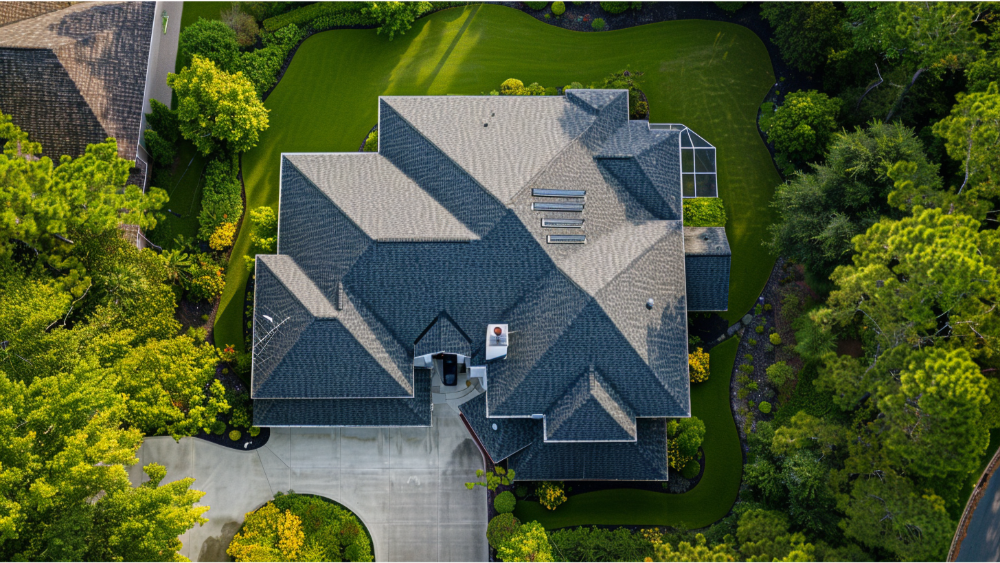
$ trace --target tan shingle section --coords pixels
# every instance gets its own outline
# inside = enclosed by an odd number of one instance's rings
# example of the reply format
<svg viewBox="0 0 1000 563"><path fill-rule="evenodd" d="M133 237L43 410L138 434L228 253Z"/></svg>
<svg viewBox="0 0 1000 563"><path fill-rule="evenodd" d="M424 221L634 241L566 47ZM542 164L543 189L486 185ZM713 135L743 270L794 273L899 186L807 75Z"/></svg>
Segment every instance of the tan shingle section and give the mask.
<svg viewBox="0 0 1000 563"><path fill-rule="evenodd" d="M72 2L49 2L9 1L7 2L0 2L0 27L31 18L50 12L63 9L70 6Z"/></svg>

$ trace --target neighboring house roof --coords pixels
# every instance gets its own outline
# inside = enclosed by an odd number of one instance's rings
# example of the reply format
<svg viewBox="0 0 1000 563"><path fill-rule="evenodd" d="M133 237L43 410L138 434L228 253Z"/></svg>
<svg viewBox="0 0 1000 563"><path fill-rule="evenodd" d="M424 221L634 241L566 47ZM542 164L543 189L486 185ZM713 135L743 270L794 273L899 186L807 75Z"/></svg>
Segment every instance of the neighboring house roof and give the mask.
<svg viewBox="0 0 1000 563"><path fill-rule="evenodd" d="M63 9L72 5L72 2L27 1L14 1L10 2L0 2L0 27L22 20L35 17L45 13Z"/></svg>
<svg viewBox="0 0 1000 563"><path fill-rule="evenodd" d="M534 443L517 457L529 473L544 459L572 460L602 444L617 443L636 479L666 478L665 426L646 419L690 416L689 378L687 368L687 294L690 290L681 197L681 130L651 128L644 122L629 122L626 90L570 90L565 97L382 97L379 102L379 153L287 154L282 157L277 255L257 257L252 386L253 398L267 400L270 425L298 419L289 406L306 397L353 401L365 396L393 402L413 396L413 357L442 351L471 357L474 364L484 364L486 325L505 322L511 331L507 358L488 363L488 392L465 417L496 462ZM552 228L551 220L583 221L572 228ZM559 236L581 236L580 244L557 244ZM552 204L583 205L578 210L544 209ZM584 478L567 469L560 478ZM504 430L493 438L492 423ZM551 190L582 190L577 195ZM337 413L326 424L340 424ZM704 292L721 291L717 283Z"/></svg>
<svg viewBox="0 0 1000 563"><path fill-rule="evenodd" d="M62 155L79 156L88 144L102 142L108 137L117 138L120 157L134 161L139 140L144 90L155 7L154 2L83 2L55 11L45 11L27 6L18 11L5 2L0 9L0 22L17 20L0 28L0 110L9 115L33 140L42 143L44 154L56 160Z"/></svg>

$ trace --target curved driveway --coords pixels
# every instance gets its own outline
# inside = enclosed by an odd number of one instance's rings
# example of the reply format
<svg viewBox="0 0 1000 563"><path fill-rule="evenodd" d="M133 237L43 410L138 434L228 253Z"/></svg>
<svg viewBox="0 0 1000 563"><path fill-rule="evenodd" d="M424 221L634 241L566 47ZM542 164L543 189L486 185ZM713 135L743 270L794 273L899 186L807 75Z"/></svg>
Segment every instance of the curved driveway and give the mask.
<svg viewBox="0 0 1000 563"><path fill-rule="evenodd" d="M376 561L487 561L488 549L485 533L487 518L485 490L478 486L473 492L463 487L483 465L482 456L455 410L437 404L431 428L273 428L267 445L246 453L189 437L177 442L168 437L148 437L138 452L140 463L129 469L134 484L145 477L140 467L153 461L167 466L166 482L193 476L196 480L192 488L206 492L200 504L212 506L205 514L210 522L181 535L182 554L194 561L228 561L225 549L241 524L245 513L260 507L281 490L317 494L336 500L357 513L372 534Z"/></svg>

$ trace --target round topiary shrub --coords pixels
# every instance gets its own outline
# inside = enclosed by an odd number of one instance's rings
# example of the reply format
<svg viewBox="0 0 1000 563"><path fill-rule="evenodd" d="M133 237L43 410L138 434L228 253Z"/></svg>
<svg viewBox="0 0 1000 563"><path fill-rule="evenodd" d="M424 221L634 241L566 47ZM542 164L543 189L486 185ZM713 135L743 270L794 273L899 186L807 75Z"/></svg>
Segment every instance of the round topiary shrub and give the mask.
<svg viewBox="0 0 1000 563"><path fill-rule="evenodd" d="M514 511L516 504L516 499L513 493L509 491L503 491L496 496L493 502L494 506L498 513L511 513Z"/></svg>
<svg viewBox="0 0 1000 563"><path fill-rule="evenodd" d="M558 1L552 3L551 9L553 14L557 16L562 15L565 11L566 7L564 2Z"/></svg>
<svg viewBox="0 0 1000 563"><path fill-rule="evenodd" d="M630 2L618 1L609 1L607 2L600 2L600 5L603 10L611 14L618 14L623 12L627 10L630 6Z"/></svg>
<svg viewBox="0 0 1000 563"><path fill-rule="evenodd" d="M226 425L224 422L217 420L212 424L211 429L212 433L216 435L221 435L225 433Z"/></svg>
<svg viewBox="0 0 1000 563"><path fill-rule="evenodd" d="M764 326L762 325L758 325L755 329L755 331L759 334L763 334L764 330Z"/></svg>
<svg viewBox="0 0 1000 563"><path fill-rule="evenodd" d="M261 429L260 428L255 426L251 426L248 432L251 437L255 437L259 435L261 431Z"/></svg>
<svg viewBox="0 0 1000 563"><path fill-rule="evenodd" d="M780 336L779 334L775 332L776 333L771 333L769 336L770 342L771 344L776 346L781 345L782 341Z"/></svg>
<svg viewBox="0 0 1000 563"><path fill-rule="evenodd" d="M692 479L696 477L700 472L701 468L699 462L696 460L690 460L684 467L681 472L682 476L687 479Z"/></svg>
<svg viewBox="0 0 1000 563"><path fill-rule="evenodd" d="M759 411L765 414L766 414L770 413L772 409L772 405L768 402L767 401L763 401L758 405Z"/></svg>
<svg viewBox="0 0 1000 563"><path fill-rule="evenodd" d="M545 8L548 4L548 2L524 2L528 7L533 10L540 10Z"/></svg>
<svg viewBox="0 0 1000 563"><path fill-rule="evenodd" d="M529 494L529 490L527 486L523 485L518 485L515 489L515 495L519 498L524 499Z"/></svg>
<svg viewBox="0 0 1000 563"><path fill-rule="evenodd" d="M525 89L523 82L515 78L509 78L502 83L500 87L500 94L505 95L521 95Z"/></svg>
<svg viewBox="0 0 1000 563"><path fill-rule="evenodd" d="M510 513L501 513L488 522L487 535L488 542L491 547L498 548L509 541L516 533L520 525L519 520Z"/></svg>
<svg viewBox="0 0 1000 563"><path fill-rule="evenodd" d="M602 31L605 27L605 21L601 18L595 18L592 23L592 29L596 31Z"/></svg>
<svg viewBox="0 0 1000 563"><path fill-rule="evenodd" d="M235 430L230 431L228 437L229 435L230 440L235 442L236 441L240 440L241 436L242 436L240 431L233 429Z"/></svg>

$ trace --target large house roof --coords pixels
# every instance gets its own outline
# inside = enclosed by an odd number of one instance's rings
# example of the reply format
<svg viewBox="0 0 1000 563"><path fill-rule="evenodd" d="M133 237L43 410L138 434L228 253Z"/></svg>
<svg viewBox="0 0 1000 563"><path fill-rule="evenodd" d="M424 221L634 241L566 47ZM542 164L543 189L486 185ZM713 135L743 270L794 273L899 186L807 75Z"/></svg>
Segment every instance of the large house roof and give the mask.
<svg viewBox="0 0 1000 563"><path fill-rule="evenodd" d="M488 363L488 391L475 415L530 436L532 440L492 441L500 460L535 441L560 447L560 459L574 459L572 443L631 443L632 468L645 465L642 479L665 476L665 454L654 423L642 419L690 416L687 352L687 233L681 222L681 129L650 128L645 122L629 122L627 91L574 89L564 96L536 97L471 96L379 98L379 152L360 154L283 154L277 256L257 256L252 395L269 406L267 422L278 425L283 401L308 409L331 401L370 398L393 401L414 396L413 357L444 350L470 357L474 366L484 364L486 325L505 322L510 330L507 358ZM724 280L704 276L704 295L713 296L728 287L728 268ZM547 457L549 450L518 454L524 468ZM577 221L573 228L553 227L552 221ZM297 419L323 420L323 415L296 415Z"/></svg>
<svg viewBox="0 0 1000 563"><path fill-rule="evenodd" d="M53 11L35 2L16 10L5 2L0 14L0 110L7 114L36 141L42 144L44 154L56 160L62 155L81 155L87 144L102 142L108 137L117 138L120 156L133 161L136 155L155 6L154 2L83 2Z"/></svg>

